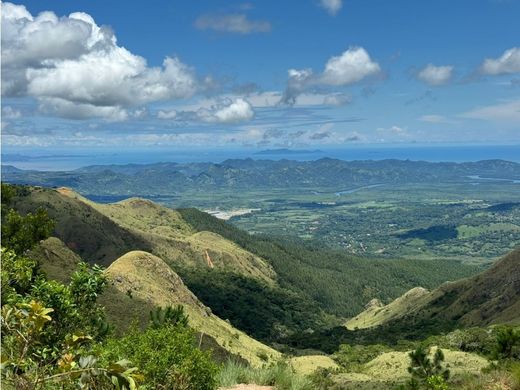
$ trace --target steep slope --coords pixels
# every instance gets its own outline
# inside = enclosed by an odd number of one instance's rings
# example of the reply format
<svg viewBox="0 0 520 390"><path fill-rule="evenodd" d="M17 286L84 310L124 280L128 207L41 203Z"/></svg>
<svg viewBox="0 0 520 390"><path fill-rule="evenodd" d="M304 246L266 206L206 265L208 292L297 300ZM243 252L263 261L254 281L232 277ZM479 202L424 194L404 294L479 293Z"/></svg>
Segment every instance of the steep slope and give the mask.
<svg viewBox="0 0 520 390"><path fill-rule="evenodd" d="M134 251L124 255L111 264L106 273L111 281L106 293L100 298L100 302L105 306L109 319L122 331L129 326L134 318L143 323L148 322L150 309L158 306L162 307L181 304L189 316L189 322L191 326L202 334L210 336L220 346L233 354L243 358L253 365L260 366L266 361L271 361L281 357L278 352L255 340L234 328L227 322L212 314L210 309L203 305L185 285L179 276L161 259L149 253L140 251Z"/></svg>
<svg viewBox="0 0 520 390"><path fill-rule="evenodd" d="M372 327L406 315L409 311L418 307L425 299L428 294L428 290L420 287L417 287L410 290L387 305L383 305L378 299L373 299L368 303L363 312L350 319L346 323L346 327L351 330L358 329L362 329Z"/></svg>
<svg viewBox="0 0 520 390"><path fill-rule="evenodd" d="M185 222L178 212L143 199L133 198L113 204L103 205L93 202L66 188L53 189L33 188L26 193L16 198L14 204L15 208L22 213L33 211L40 207L46 209L52 219L56 221L55 235L88 262L108 266L119 257L132 250L143 250L154 254L162 258L177 270L187 267L196 267L224 269L271 284L275 283L276 275L270 265L260 258L244 250L237 245L217 234L196 232Z"/></svg>
<svg viewBox="0 0 520 390"><path fill-rule="evenodd" d="M425 305L419 311L433 318L444 318L455 320L464 325L484 325L496 323L520 323L520 248L508 254L496 262L491 268L480 274L470 278L443 285L431 293Z"/></svg>
<svg viewBox="0 0 520 390"><path fill-rule="evenodd" d="M520 247L499 260L489 269L475 276L453 282L446 283L429 293L422 289L413 289L387 306L379 307L371 307L347 322L347 329L357 328L361 329L384 324L389 329L404 329L419 325L427 325L433 328L438 325L457 326L482 326L503 323L520 324Z"/></svg>
<svg viewBox="0 0 520 390"><path fill-rule="evenodd" d="M229 355L242 358L253 365L262 365L266 360L275 360L281 356L278 352L255 340L244 333L234 328L227 322L212 314L210 309L202 304L197 298L185 285L179 276L161 259L146 252L132 251L117 259L105 272L110 280L105 292L99 297L99 302L105 307L109 322L115 326L117 332L122 332L136 320L143 326L148 322L150 311L157 306L182 305L189 316L189 325L199 332L202 347L213 349L217 355L222 356L226 359ZM38 261L40 267L46 274L48 278L68 283L81 258L67 247L62 241L54 236L41 242L31 251L30 256Z"/></svg>
<svg viewBox="0 0 520 390"><path fill-rule="evenodd" d="M75 198L52 189L36 188L30 188L25 191L21 191L18 196L13 199L13 207L22 214L35 211L39 207L44 208L55 222L54 235L59 238L71 249L87 262L107 266L114 260L125 253L135 249L151 250L151 245L141 237L133 232L118 225L109 218L91 207L87 204L79 201Z"/></svg>

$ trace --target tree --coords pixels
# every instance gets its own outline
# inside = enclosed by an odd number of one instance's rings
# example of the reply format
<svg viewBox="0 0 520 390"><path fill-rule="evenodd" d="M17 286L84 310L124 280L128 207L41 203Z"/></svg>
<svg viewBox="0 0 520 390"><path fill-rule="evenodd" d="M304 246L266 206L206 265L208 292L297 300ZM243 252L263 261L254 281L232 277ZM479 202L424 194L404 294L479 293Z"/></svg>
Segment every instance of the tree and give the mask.
<svg viewBox="0 0 520 390"><path fill-rule="evenodd" d="M449 378L450 372L441 365L444 360L444 355L441 349L437 348L433 356L433 361L429 358L430 350L421 345L415 350L410 352L409 355L411 361L407 371L413 376L409 383L409 387L414 389L421 385L422 385L430 389L441 389L445 381Z"/></svg>
<svg viewBox="0 0 520 390"><path fill-rule="evenodd" d="M497 359L507 359L516 357L520 357L520 352L517 347L520 347L520 330L516 330L510 326L504 326L499 328L496 333L496 343L495 347L494 356Z"/></svg>

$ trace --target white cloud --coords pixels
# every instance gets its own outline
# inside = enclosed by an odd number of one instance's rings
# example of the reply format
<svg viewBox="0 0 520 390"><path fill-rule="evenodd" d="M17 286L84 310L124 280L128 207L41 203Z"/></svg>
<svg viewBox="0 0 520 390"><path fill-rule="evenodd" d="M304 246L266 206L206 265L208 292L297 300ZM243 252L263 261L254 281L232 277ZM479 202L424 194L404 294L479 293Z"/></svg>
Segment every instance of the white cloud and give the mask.
<svg viewBox="0 0 520 390"><path fill-rule="evenodd" d="M252 119L254 115L251 105L244 99L237 99L229 105L217 110L213 115L215 121L221 123L230 123L243 121Z"/></svg>
<svg viewBox="0 0 520 390"><path fill-rule="evenodd" d="M507 74L520 73L520 47L515 47L505 51L502 56L496 59L486 59L481 66L481 72L485 74L494 75Z"/></svg>
<svg viewBox="0 0 520 390"><path fill-rule="evenodd" d="M162 67L148 67L145 59L132 53L117 44L116 38L109 28L97 25L90 15L83 13L75 13L59 18L53 12L43 12L34 18L24 7L2 2L2 94L9 96L27 94L38 98L46 111L69 117L99 116L111 119L125 117L124 113L126 108L160 100L188 97L197 91L198 84L193 70L176 58L165 58Z"/></svg>
<svg viewBox="0 0 520 390"><path fill-rule="evenodd" d="M195 22L196 29L205 30L212 30L222 32L245 34L264 32L269 32L271 29L271 24L267 21L261 21L249 20L245 14L226 14L222 15L201 15Z"/></svg>
<svg viewBox="0 0 520 390"><path fill-rule="evenodd" d="M281 101L283 103L290 104L294 104L298 96L305 90L313 86L342 86L354 84L361 81L366 78L373 76L381 72L381 69L378 63L372 60L367 51L361 47L351 47L340 55L332 57L328 60L322 73L315 75L312 69L290 69L288 72L288 79L287 86Z"/></svg>
<svg viewBox="0 0 520 390"><path fill-rule="evenodd" d="M44 97L39 99L40 103L39 108L44 113L70 119L87 119L95 117L103 118L109 121L123 121L129 117L127 110L124 109L118 106L99 106L87 103L76 103L65 99L50 97Z"/></svg>
<svg viewBox="0 0 520 390"><path fill-rule="evenodd" d="M445 66L436 66L432 64L429 64L421 70L420 70L417 76L418 79L432 86L439 86L445 84L450 81L453 71L454 67L449 65Z"/></svg>
<svg viewBox="0 0 520 390"><path fill-rule="evenodd" d="M336 15L338 11L342 8L342 0L321 0L320 2L321 6L327 10L331 15Z"/></svg>
<svg viewBox="0 0 520 390"><path fill-rule="evenodd" d="M199 106L199 108L195 110L160 110L157 114L158 119L172 119L180 121L188 121L212 123L236 123L251 120L254 116L254 111L250 103L246 100L242 98L237 98L233 100L227 98L222 100L218 103L215 103L210 106Z"/></svg>
<svg viewBox="0 0 520 390"><path fill-rule="evenodd" d="M500 103L493 105L479 107L460 115L461 117L465 118L482 120L496 122L508 122L518 124L520 124L520 99Z"/></svg>
<svg viewBox="0 0 520 390"><path fill-rule="evenodd" d="M10 106L6 106L2 107L2 118L9 119L17 119L21 117L21 112L18 110L14 109Z"/></svg>
<svg viewBox="0 0 520 390"><path fill-rule="evenodd" d="M360 47L354 47L348 49L339 56L330 58L320 79L322 83L330 85L346 85L356 83L369 76L379 73L381 69L377 63L372 61L369 55L365 49Z"/></svg>

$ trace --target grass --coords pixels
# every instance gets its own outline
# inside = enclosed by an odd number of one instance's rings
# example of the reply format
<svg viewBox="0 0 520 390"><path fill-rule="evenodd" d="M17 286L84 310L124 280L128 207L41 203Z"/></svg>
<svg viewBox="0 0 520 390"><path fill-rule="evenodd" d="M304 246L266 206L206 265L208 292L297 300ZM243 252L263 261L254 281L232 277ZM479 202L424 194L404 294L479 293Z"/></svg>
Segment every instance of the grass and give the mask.
<svg viewBox="0 0 520 390"><path fill-rule="evenodd" d="M309 379L296 373L287 362L280 361L276 363L259 368L254 368L229 360L222 368L219 375L219 384L223 387L228 387L240 384L252 384L269 386L273 386L279 390L310 390L315 389Z"/></svg>
<svg viewBox="0 0 520 390"><path fill-rule="evenodd" d="M380 325L393 319L401 317L409 313L410 311L424 303L425 299L427 299L428 290L417 287L410 290L400 297L396 299L387 305L383 306L374 305L369 307L364 311L347 321L346 324L347 329L351 330L358 329L363 329Z"/></svg>
<svg viewBox="0 0 520 390"><path fill-rule="evenodd" d="M214 339L219 346L234 355L245 360L255 367L261 366L266 362L277 361L281 355L273 349L255 340L244 333L234 328L227 322L212 314L188 289L177 274L163 261L159 258L146 252L136 251L127 254L114 262L106 271L111 281L110 286L100 299L101 303L105 306L109 320L114 323L121 333L132 323L128 319L129 315L136 315L139 323L144 324L148 321L150 309L155 306L183 305L189 317L190 326L197 331Z"/></svg>
<svg viewBox="0 0 520 390"><path fill-rule="evenodd" d="M343 373L337 374L334 378L335 382L347 389L383 389L392 388L406 381L410 376L407 370L410 360L408 355L409 351L405 352L394 351L383 353L354 372ZM457 385L458 389L460 384L465 383L468 385L481 376L481 370L488 366L489 362L484 358L478 355L459 351L455 351L443 349L445 359L443 366L450 370L451 377L450 382ZM481 387L483 389L503 389L500 387ZM466 389L478 389L479 387L462 387ZM435 353L435 348L432 348L431 354Z"/></svg>
<svg viewBox="0 0 520 390"><path fill-rule="evenodd" d="M290 363L296 373L303 375L309 375L315 372L317 369L322 368L334 370L339 369L339 367L335 361L328 356L322 355L309 355L305 356L301 356L290 358Z"/></svg>

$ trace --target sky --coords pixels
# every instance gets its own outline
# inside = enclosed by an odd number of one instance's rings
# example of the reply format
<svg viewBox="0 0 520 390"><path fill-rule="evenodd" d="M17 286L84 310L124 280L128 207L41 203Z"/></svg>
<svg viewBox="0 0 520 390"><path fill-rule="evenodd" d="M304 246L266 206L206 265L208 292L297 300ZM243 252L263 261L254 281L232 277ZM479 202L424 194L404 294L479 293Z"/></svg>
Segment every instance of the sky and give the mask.
<svg viewBox="0 0 520 390"><path fill-rule="evenodd" d="M92 148L130 149L135 147L210 148L281 148L338 147L362 144L520 144L520 0L447 0L425 1L401 0L357 0L157 1L37 0L2 4L1 62L2 66L2 153L20 150L40 150Z"/></svg>

